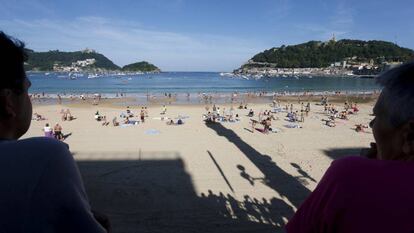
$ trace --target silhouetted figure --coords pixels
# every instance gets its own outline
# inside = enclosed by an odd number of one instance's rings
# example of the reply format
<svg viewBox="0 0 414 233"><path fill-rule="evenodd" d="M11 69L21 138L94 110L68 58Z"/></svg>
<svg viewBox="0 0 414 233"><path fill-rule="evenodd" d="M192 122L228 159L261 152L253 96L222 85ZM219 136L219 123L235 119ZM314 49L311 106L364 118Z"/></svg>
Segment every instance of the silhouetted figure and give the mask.
<svg viewBox="0 0 414 233"><path fill-rule="evenodd" d="M412 213L414 209L414 188L413 184L414 169L414 102L414 61L388 71L377 78L378 82L383 88L373 110L375 118L370 123L376 143L371 143L371 149L365 157L353 156L335 160L328 169L316 188L295 214L286 227L288 233L299 232L303 233L310 232L375 232L379 233L394 232L414 232L414 223L412 219Z"/></svg>
<svg viewBox="0 0 414 233"><path fill-rule="evenodd" d="M28 92L31 85L25 74L23 65L27 58L23 43L0 32L0 132L0 207L0 218L1 232L92 232L101 233L105 232L104 226L110 228L108 219L100 214L93 214L76 164L66 144L46 137L18 140L28 129L31 123L32 107ZM98 221L102 222L101 226Z"/></svg>

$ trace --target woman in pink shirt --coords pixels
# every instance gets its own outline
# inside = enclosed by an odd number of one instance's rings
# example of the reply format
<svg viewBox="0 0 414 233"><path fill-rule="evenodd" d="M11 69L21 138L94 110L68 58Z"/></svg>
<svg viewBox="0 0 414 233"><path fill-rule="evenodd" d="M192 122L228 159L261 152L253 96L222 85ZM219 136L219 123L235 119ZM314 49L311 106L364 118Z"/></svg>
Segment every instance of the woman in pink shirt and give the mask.
<svg viewBox="0 0 414 233"><path fill-rule="evenodd" d="M391 70L378 77L377 81L384 87L373 111L375 118L370 122L376 143L371 143L371 150L367 157L348 157L334 161L323 177L314 191L302 205L287 225L286 229L288 233L303 232L403 232L414 233L414 221L413 217L414 209L414 61Z"/></svg>

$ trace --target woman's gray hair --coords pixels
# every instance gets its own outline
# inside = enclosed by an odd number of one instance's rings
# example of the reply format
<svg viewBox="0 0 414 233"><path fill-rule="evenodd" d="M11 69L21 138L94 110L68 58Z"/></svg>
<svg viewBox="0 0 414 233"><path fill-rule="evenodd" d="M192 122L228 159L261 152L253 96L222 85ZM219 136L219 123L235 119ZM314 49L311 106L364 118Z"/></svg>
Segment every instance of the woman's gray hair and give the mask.
<svg viewBox="0 0 414 233"><path fill-rule="evenodd" d="M414 61L406 63L397 67L387 71L381 75L377 77L377 81L383 88L382 92L384 104L388 110L390 123L395 127L405 123L411 119L414 119Z"/></svg>

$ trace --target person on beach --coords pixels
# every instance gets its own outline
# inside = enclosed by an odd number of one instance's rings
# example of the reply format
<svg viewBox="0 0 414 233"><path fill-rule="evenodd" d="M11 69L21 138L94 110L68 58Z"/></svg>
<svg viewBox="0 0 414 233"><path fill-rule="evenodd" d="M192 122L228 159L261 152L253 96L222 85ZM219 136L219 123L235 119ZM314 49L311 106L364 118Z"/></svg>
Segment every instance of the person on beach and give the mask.
<svg viewBox="0 0 414 233"><path fill-rule="evenodd" d="M73 120L74 118L72 115L70 110L68 109L67 108L65 112L66 116L66 120L69 121Z"/></svg>
<svg viewBox="0 0 414 233"><path fill-rule="evenodd" d="M254 115L254 111L251 109L250 108L248 115L248 117L253 117Z"/></svg>
<svg viewBox="0 0 414 233"><path fill-rule="evenodd" d="M61 109L60 113L61 115L61 119L62 121L66 121L66 114L64 109Z"/></svg>
<svg viewBox="0 0 414 233"><path fill-rule="evenodd" d="M128 105L127 107L125 116L126 115L128 117L134 117L134 115L132 111L130 109Z"/></svg>
<svg viewBox="0 0 414 233"><path fill-rule="evenodd" d="M377 82L384 87L373 109L374 118L370 123L376 143L371 143L371 148L364 157L351 156L335 160L328 169L313 192L297 211L286 227L288 233L325 232L335 232L339 233L346 232L374 232L378 233L399 232L414 232L414 222L412 218L414 207L414 188L413 184L414 170L414 62L410 62L388 71L377 78Z"/></svg>
<svg viewBox="0 0 414 233"><path fill-rule="evenodd" d="M62 131L62 126L61 126L57 123L56 123L53 129L54 135L54 137L58 140L63 140L64 138Z"/></svg>
<svg viewBox="0 0 414 233"><path fill-rule="evenodd" d="M106 116L103 116L102 119L102 126L108 126L109 124L109 123L106 118Z"/></svg>
<svg viewBox="0 0 414 233"><path fill-rule="evenodd" d="M304 110L301 110L300 115L300 122L304 123L305 120L304 115Z"/></svg>
<svg viewBox="0 0 414 233"><path fill-rule="evenodd" d="M74 119L69 109L64 110L63 108L61 111L62 117L62 121L70 121Z"/></svg>
<svg viewBox="0 0 414 233"><path fill-rule="evenodd" d="M271 119L272 118L268 117L267 118L263 120L262 124L264 125L264 131L262 132L266 133L270 133L269 132L271 128Z"/></svg>
<svg viewBox="0 0 414 233"><path fill-rule="evenodd" d="M33 115L33 119L37 121L40 121L45 120L47 119L43 116L35 112Z"/></svg>
<svg viewBox="0 0 414 233"><path fill-rule="evenodd" d="M355 127L355 131L358 132L365 132L364 129L364 128L368 128L368 126L361 124L356 124Z"/></svg>
<svg viewBox="0 0 414 233"><path fill-rule="evenodd" d="M146 107L144 107L144 115L147 119L149 117L148 110L148 108Z"/></svg>
<svg viewBox="0 0 414 233"><path fill-rule="evenodd" d="M140 118L142 123L146 122L145 121L145 113L144 108L142 108L140 114Z"/></svg>
<svg viewBox="0 0 414 233"><path fill-rule="evenodd" d="M49 125L49 123L46 123L44 128L43 129L43 130L45 137L51 138L55 137L53 135L53 130Z"/></svg>
<svg viewBox="0 0 414 233"><path fill-rule="evenodd" d="M117 121L117 117L114 117L112 120L113 127L114 126L119 126L119 122Z"/></svg>
<svg viewBox="0 0 414 233"><path fill-rule="evenodd" d="M95 116L94 114L94 119L97 121L101 121L102 117L99 112L100 111L96 111Z"/></svg>
<svg viewBox="0 0 414 233"><path fill-rule="evenodd" d="M174 121L171 119L167 121L166 124L169 125L175 125Z"/></svg>
<svg viewBox="0 0 414 233"><path fill-rule="evenodd" d="M33 232L79 232L102 233L110 231L109 221L101 215L92 213L79 171L67 144L56 140L43 137L30 138L18 140L30 127L32 112L32 105L28 94L28 90L31 84L24 71L24 63L27 59L23 43L0 32L0 137L0 185L1 189L0 196L1 207L0 212L0 219L1 231L18 233Z"/></svg>

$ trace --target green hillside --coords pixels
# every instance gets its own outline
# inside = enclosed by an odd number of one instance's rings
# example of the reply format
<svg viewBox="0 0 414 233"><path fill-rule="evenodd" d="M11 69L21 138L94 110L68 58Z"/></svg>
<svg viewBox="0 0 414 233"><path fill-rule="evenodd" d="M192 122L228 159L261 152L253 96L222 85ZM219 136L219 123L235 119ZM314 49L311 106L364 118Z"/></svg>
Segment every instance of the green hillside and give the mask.
<svg viewBox="0 0 414 233"><path fill-rule="evenodd" d="M116 70L121 68L116 65L110 60L102 54L94 52L95 51L89 52L82 51L70 52L64 52L57 50L45 52L35 52L32 50L27 50L29 58L25 66L27 70L33 70L48 71L53 70L53 65L57 64L61 66L70 66L74 62L89 59L95 59L95 63L84 67L88 69L101 68L99 69Z"/></svg>
<svg viewBox="0 0 414 233"><path fill-rule="evenodd" d="M160 69L154 65L145 61L141 61L143 62L138 62L127 65L123 67L122 68L123 71L136 72L160 72Z"/></svg>
<svg viewBox="0 0 414 233"><path fill-rule="evenodd" d="M374 40L370 41L355 40L343 39L344 40L323 42L319 41L310 41L306 43L296 45L288 46L275 47L257 54L252 58L250 63L244 65L242 68L250 68L267 66L267 63L271 63L271 66L277 68L319 68L326 67L335 62L347 60L357 62L374 62L374 64L380 64L383 62L405 62L414 59L414 50L403 48L393 43L384 41L378 41Z"/></svg>

